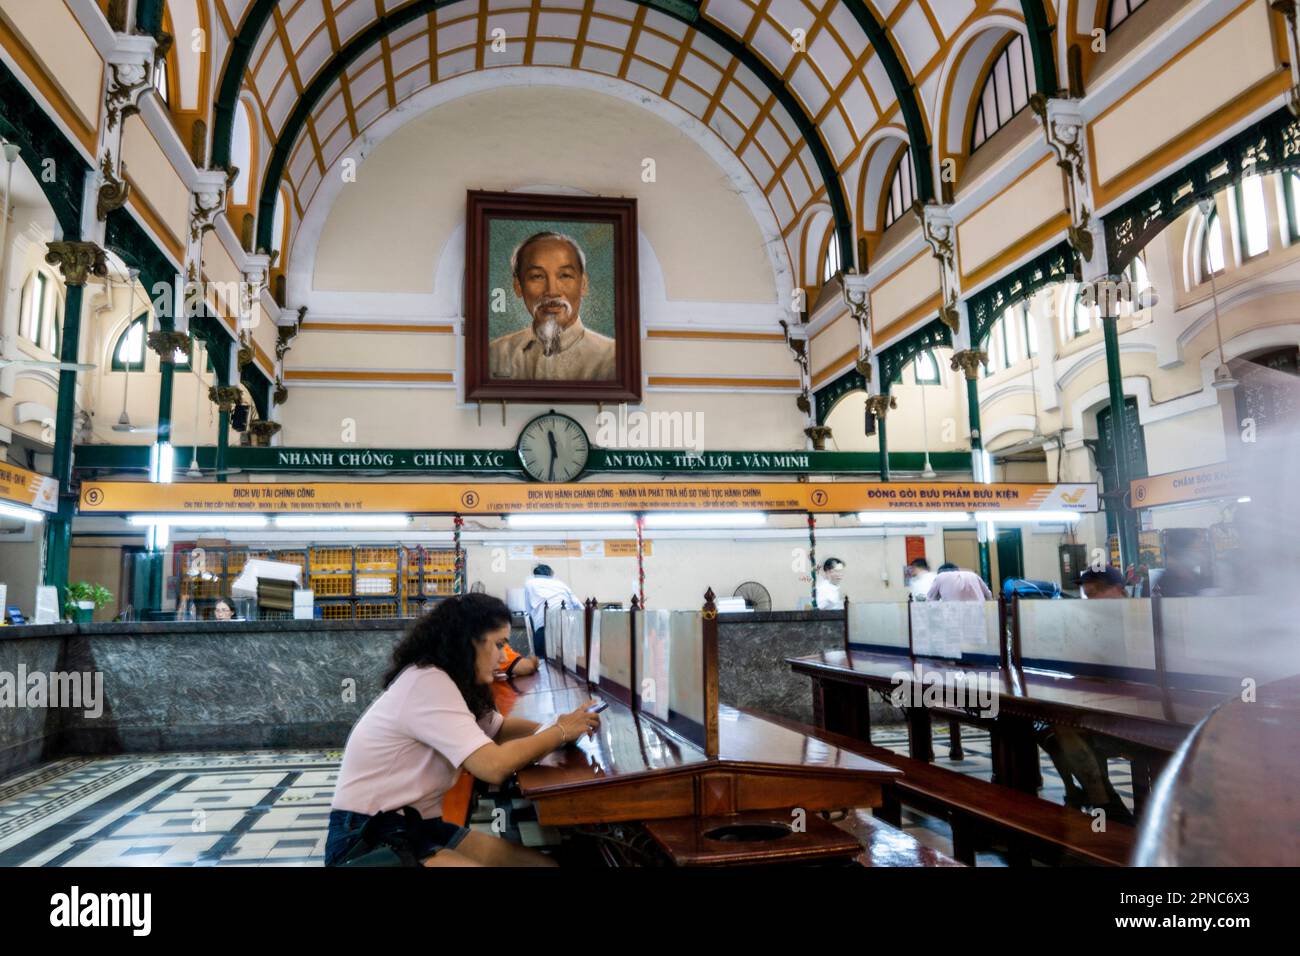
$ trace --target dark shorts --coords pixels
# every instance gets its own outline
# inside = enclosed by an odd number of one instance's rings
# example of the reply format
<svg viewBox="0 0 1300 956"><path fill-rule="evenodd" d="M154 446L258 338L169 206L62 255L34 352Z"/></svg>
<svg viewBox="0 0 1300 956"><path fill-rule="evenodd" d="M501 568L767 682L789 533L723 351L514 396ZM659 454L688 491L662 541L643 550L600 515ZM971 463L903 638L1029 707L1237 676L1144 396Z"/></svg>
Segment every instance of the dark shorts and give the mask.
<svg viewBox="0 0 1300 956"><path fill-rule="evenodd" d="M325 866L335 865L348 851L358 839L364 826L372 819L370 815L334 809L330 811L327 842L325 850ZM423 860L443 849L452 849L459 845L470 832L468 828L456 825L439 818L421 820L414 848L417 858ZM400 814L395 813L389 818L394 826L405 824ZM381 824L380 837L385 829Z"/></svg>

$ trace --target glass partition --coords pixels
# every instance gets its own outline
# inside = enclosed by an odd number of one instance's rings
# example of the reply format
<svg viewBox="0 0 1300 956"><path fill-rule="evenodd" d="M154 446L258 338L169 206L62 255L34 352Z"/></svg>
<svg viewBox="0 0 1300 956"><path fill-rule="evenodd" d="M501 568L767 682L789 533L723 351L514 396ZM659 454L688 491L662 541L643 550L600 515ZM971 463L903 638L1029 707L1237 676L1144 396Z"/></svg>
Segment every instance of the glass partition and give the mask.
<svg viewBox="0 0 1300 956"><path fill-rule="evenodd" d="M848 606L848 634L850 644L867 646L888 652L895 650L902 654L908 654L908 604L900 602L866 602L858 603L850 602Z"/></svg>
<svg viewBox="0 0 1300 956"><path fill-rule="evenodd" d="M993 601L925 601L910 604L912 636L912 650L915 655L955 659L965 657L996 657L999 653L998 630L998 604Z"/></svg>
<svg viewBox="0 0 1300 956"><path fill-rule="evenodd" d="M1221 678L1235 682L1249 678L1260 684L1300 673L1300 641L1295 623L1279 620L1276 607L1269 607L1261 597L1224 597L1163 598L1160 603L1161 625L1166 669L1170 674Z"/></svg>
<svg viewBox="0 0 1300 956"><path fill-rule="evenodd" d="M1093 667L1149 671L1155 667L1154 644L1150 599L1119 599L1115 600L1018 601L1021 663L1027 665L1083 664Z"/></svg>
<svg viewBox="0 0 1300 956"><path fill-rule="evenodd" d="M622 691L623 696L630 695L631 690L632 644L630 629L632 612L628 610L605 610L600 612L599 664L600 676L599 685Z"/></svg>
<svg viewBox="0 0 1300 956"><path fill-rule="evenodd" d="M669 709L674 718L683 718L689 726L687 732L702 728L705 720L703 622L701 613L692 611L671 611L670 626L670 666Z"/></svg>

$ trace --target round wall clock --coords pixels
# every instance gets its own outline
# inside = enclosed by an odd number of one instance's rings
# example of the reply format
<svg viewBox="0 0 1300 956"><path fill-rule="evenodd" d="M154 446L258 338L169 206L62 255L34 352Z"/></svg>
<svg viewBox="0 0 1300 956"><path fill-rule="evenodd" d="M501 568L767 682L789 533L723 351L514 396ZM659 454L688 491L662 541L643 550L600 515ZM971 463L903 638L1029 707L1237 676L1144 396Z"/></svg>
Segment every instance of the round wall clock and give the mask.
<svg viewBox="0 0 1300 956"><path fill-rule="evenodd" d="M588 437L580 424L569 416L551 411L528 422L521 431L517 445L517 451L524 471L535 480L547 482L567 482L576 479L586 467L590 449Z"/></svg>

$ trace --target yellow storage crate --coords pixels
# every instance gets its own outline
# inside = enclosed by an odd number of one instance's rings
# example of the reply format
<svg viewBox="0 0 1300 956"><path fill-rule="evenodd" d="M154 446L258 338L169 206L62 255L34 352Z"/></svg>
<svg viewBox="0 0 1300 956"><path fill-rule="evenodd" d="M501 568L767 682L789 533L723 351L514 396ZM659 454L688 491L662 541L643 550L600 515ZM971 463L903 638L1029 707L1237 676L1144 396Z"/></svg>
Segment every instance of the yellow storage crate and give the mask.
<svg viewBox="0 0 1300 956"><path fill-rule="evenodd" d="M356 547L355 552L355 566L357 571L398 571L398 549L394 547Z"/></svg>
<svg viewBox="0 0 1300 956"><path fill-rule="evenodd" d="M321 620L354 620L353 602L349 601L331 601L318 603L321 613Z"/></svg>
<svg viewBox="0 0 1300 956"><path fill-rule="evenodd" d="M316 597L347 596L352 596L352 580L351 575L341 574L311 574L310 579L310 586Z"/></svg>
<svg viewBox="0 0 1300 956"><path fill-rule="evenodd" d="M182 584L183 593L187 592L193 600L213 599L221 595L221 582L219 578L190 577L183 579Z"/></svg>
<svg viewBox="0 0 1300 956"><path fill-rule="evenodd" d="M310 564L312 572L345 571L351 572L353 568L353 549L349 547L311 547L310 552Z"/></svg>
<svg viewBox="0 0 1300 956"><path fill-rule="evenodd" d="M356 620L365 620L394 619L398 617L398 602L394 600L387 601L371 600L358 600L356 604Z"/></svg>
<svg viewBox="0 0 1300 956"><path fill-rule="evenodd" d="M288 550L279 550L271 552L271 560L284 563L294 564L305 571L306 567L307 555L306 551L302 549L290 549Z"/></svg>
<svg viewBox="0 0 1300 956"><path fill-rule="evenodd" d="M396 597L398 577L396 573L359 573L355 577L355 594L359 597L373 596Z"/></svg>
<svg viewBox="0 0 1300 956"><path fill-rule="evenodd" d="M270 551L258 549L243 549L235 550L231 549L226 556L226 573L231 577L237 576L243 571L249 559L264 560L270 559Z"/></svg>
<svg viewBox="0 0 1300 956"><path fill-rule="evenodd" d="M455 550L435 550L425 552L424 563L424 570L426 577L432 574L436 575L443 574L449 575L454 573L455 563Z"/></svg>

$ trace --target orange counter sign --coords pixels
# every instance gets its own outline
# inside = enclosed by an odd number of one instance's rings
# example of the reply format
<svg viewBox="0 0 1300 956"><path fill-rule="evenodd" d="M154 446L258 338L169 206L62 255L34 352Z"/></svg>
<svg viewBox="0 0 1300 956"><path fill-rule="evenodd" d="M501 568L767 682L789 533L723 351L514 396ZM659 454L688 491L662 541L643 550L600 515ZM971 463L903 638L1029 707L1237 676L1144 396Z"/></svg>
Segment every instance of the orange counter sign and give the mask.
<svg viewBox="0 0 1300 956"><path fill-rule="evenodd" d="M1183 470L1131 481L1130 486L1131 505L1135 508L1147 508L1170 504L1210 499L1235 497L1241 494L1240 474L1232 463L1224 462L1213 465Z"/></svg>
<svg viewBox="0 0 1300 956"><path fill-rule="evenodd" d="M653 481L618 483L590 482L559 484L489 482L476 484L371 482L257 483L205 483L85 482L81 488L82 513L237 514L337 514L344 513L471 514L494 515L544 513L731 511L842 513L865 511L1072 511L1087 514L1098 510L1096 484L1063 484L943 482L703 482Z"/></svg>
<svg viewBox="0 0 1300 956"><path fill-rule="evenodd" d="M59 486L56 480L7 463L0 462L0 500L52 513L57 512Z"/></svg>

